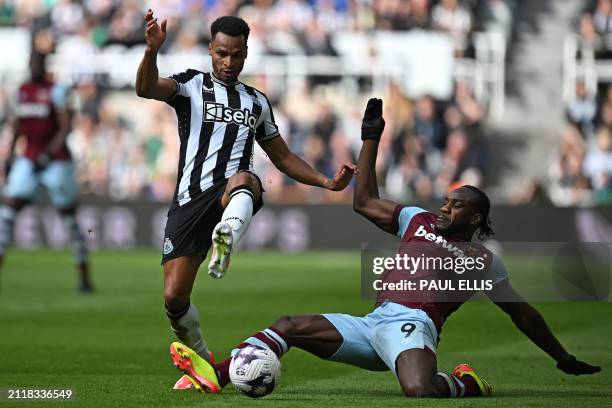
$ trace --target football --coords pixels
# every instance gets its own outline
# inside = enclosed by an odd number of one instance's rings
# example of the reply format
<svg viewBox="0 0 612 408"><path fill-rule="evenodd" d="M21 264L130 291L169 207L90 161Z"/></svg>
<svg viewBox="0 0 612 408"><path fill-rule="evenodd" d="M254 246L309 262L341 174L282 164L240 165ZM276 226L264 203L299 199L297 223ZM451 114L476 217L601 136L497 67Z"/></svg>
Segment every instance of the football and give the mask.
<svg viewBox="0 0 612 408"><path fill-rule="evenodd" d="M274 352L269 349L253 346L248 346L239 350L233 357L230 363L229 374L231 382L237 390L253 398L257 398L265 396L271 393L275 388L281 374L281 368L280 361Z"/></svg>

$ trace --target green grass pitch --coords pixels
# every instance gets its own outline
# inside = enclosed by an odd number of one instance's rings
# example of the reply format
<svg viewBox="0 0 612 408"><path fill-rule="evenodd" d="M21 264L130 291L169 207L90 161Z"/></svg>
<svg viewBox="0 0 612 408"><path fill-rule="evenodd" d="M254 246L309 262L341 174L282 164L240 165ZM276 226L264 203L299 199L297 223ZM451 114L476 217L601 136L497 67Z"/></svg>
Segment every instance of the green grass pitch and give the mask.
<svg viewBox="0 0 612 408"><path fill-rule="evenodd" d="M595 376L579 377L567 376L556 369L553 362L515 329L509 319L491 303L475 302L464 305L445 325L439 349L439 367L448 370L461 361L469 362L496 387L493 399L446 400L405 400L392 373L369 372L345 365L323 361L296 349L283 358L283 373L279 387L272 395L260 400L251 400L228 387L221 395L203 395L193 392L175 392L170 389L179 374L170 362L168 347L173 338L164 315L159 254L153 251L92 253L94 280L98 290L93 296L77 295L75 275L68 253L44 251L11 251L2 273L2 289L0 293L0 389L15 387L47 388L68 387L76 390L75 400L67 403L30 403L29 406L112 407L258 406L263 407L309 406L434 407L612 407L612 303L536 304L565 346L580 358L603 366L603 372ZM233 257L231 269L223 280L214 280L201 273L192 298L200 311L205 336L217 359L222 359L235 344L283 315L340 312L362 315L370 311L373 303L360 300L359 254L355 252L313 252L289 255L274 252L254 253L242 252ZM15 407L28 404L0 402L0 406Z"/></svg>

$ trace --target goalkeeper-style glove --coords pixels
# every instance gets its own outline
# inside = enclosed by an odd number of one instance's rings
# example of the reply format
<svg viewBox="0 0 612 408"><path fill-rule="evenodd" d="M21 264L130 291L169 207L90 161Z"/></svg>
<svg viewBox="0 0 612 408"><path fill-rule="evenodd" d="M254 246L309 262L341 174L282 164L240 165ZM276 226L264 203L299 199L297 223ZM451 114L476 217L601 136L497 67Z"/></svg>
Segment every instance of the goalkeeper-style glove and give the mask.
<svg viewBox="0 0 612 408"><path fill-rule="evenodd" d="M375 140L380 140L383 131L385 126L385 122L382 116L382 107L383 103L382 99L374 98L369 99L363 118L361 129L361 136L362 140L372 139Z"/></svg>

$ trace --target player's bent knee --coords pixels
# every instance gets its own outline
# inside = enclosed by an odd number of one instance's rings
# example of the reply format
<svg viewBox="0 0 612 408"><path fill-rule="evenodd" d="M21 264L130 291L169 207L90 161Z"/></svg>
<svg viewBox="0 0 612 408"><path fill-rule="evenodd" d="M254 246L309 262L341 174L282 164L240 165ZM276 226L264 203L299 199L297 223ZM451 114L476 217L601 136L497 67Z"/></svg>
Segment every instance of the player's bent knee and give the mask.
<svg viewBox="0 0 612 408"><path fill-rule="evenodd" d="M230 177L226 190L228 193L237 188L242 186L249 189L253 193L255 197L259 196L261 193L261 187L259 182L256 176L249 172L244 171L235 174Z"/></svg>
<svg viewBox="0 0 612 408"><path fill-rule="evenodd" d="M304 331L305 326L304 317L284 316L276 320L273 326L284 334L288 336L298 334Z"/></svg>
<svg viewBox="0 0 612 408"><path fill-rule="evenodd" d="M313 327L311 323L313 322L313 316L283 316L276 321L272 326L280 331L285 335L290 338L293 336L308 335L313 331Z"/></svg>
<svg viewBox="0 0 612 408"><path fill-rule="evenodd" d="M184 309L190 300L190 295L188 291L183 290L176 288L166 288L164 292L164 299L166 307L169 311L174 312Z"/></svg>

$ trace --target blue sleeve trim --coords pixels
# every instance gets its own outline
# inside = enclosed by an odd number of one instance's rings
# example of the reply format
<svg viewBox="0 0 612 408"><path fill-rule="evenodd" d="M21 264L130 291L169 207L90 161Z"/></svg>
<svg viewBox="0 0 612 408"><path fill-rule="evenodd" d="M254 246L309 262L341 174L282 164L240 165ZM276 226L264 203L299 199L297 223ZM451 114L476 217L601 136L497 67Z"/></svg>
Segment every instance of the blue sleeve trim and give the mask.
<svg viewBox="0 0 612 408"><path fill-rule="evenodd" d="M413 217L421 213L426 212L427 211L419 207L404 207L401 211L398 218L398 227L397 236L401 238L404 234L408 227Z"/></svg>
<svg viewBox="0 0 612 408"><path fill-rule="evenodd" d="M51 93L51 97L54 107L58 109L65 109L67 106L67 89L61 85L57 84L52 87Z"/></svg>

